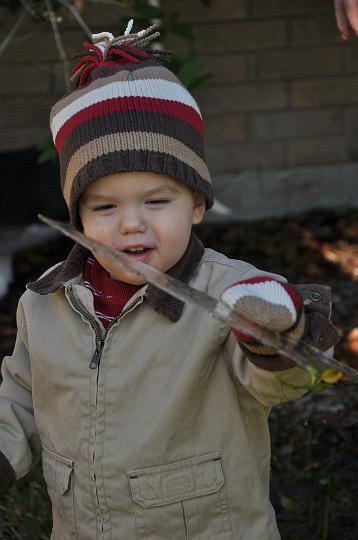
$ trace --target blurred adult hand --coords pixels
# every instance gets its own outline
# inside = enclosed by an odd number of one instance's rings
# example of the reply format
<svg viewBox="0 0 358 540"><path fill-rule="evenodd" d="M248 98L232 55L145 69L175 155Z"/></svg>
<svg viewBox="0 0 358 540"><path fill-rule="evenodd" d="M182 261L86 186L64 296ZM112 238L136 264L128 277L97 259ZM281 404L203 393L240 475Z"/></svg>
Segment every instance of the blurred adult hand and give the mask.
<svg viewBox="0 0 358 540"><path fill-rule="evenodd" d="M335 12L337 24L341 34L343 40L347 40L354 35L358 37L358 0L334 0L335 6Z"/></svg>

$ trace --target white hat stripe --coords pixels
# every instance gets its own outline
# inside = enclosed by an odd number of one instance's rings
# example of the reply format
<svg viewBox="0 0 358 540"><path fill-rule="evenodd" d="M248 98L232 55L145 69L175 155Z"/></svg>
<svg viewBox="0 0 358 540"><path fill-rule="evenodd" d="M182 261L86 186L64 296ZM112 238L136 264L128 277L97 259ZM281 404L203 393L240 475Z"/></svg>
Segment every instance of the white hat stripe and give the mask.
<svg viewBox="0 0 358 540"><path fill-rule="evenodd" d="M89 92L75 100L60 111L52 118L51 127L54 141L58 132L65 123L76 114L82 110L96 103L110 99L125 97L145 97L165 100L170 101L177 101L192 107L201 117L201 113L195 100L185 88L178 84L166 80L156 79L144 79L136 81L116 81L102 87Z"/></svg>

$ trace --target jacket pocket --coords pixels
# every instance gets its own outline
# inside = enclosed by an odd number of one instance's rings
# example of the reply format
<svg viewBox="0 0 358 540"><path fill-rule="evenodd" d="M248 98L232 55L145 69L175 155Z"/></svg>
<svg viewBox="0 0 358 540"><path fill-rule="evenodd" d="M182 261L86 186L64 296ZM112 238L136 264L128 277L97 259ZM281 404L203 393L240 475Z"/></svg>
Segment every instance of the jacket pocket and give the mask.
<svg viewBox="0 0 358 540"><path fill-rule="evenodd" d="M128 475L134 506L138 539L155 540L233 540L233 536L230 521L227 493L220 456L218 452L208 454L161 466L129 471Z"/></svg>
<svg viewBox="0 0 358 540"><path fill-rule="evenodd" d="M51 538L55 538L74 539L78 538L76 531L73 490L73 471L74 465L72 460L51 451L42 444L42 465L43 475L47 485L48 493L52 503L53 523L53 529Z"/></svg>

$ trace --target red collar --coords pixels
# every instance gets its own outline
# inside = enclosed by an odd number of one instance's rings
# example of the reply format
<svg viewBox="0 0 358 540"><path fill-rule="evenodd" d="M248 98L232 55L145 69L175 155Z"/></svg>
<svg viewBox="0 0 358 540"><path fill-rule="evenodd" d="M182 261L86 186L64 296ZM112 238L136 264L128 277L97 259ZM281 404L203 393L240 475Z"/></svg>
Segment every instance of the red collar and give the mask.
<svg viewBox="0 0 358 540"><path fill-rule="evenodd" d="M129 300L143 285L135 285L127 283L111 278L109 274L91 254L85 262L83 270L83 277L84 285L92 292L94 299L94 307L96 314L106 329L121 312Z"/></svg>

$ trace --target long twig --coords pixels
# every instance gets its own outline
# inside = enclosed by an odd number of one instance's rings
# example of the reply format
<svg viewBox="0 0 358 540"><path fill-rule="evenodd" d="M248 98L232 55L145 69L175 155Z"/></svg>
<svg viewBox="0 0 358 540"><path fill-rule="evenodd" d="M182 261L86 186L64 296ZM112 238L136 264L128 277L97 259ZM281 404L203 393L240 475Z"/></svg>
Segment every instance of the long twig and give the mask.
<svg viewBox="0 0 358 540"><path fill-rule="evenodd" d="M0 45L0 58L14 36L22 24L27 14L27 11L24 7L14 25L7 36L5 38Z"/></svg>
<svg viewBox="0 0 358 540"><path fill-rule="evenodd" d="M67 8L71 13L83 30L89 39L91 38L92 34L92 32L82 17L77 9L67 0L58 0L60 4Z"/></svg>
<svg viewBox="0 0 358 540"><path fill-rule="evenodd" d="M68 59L64 48L62 42L60 34L57 23L56 17L51 4L50 0L45 0L46 5L49 18L52 28L56 44L57 49L60 57L63 63L64 71L64 76L66 88L67 92L70 90L70 86L69 75L70 67Z"/></svg>
<svg viewBox="0 0 358 540"><path fill-rule="evenodd" d="M36 11L32 8L32 1L28 2L25 0L20 0L21 3L26 10L31 16L36 17L37 15Z"/></svg>
<svg viewBox="0 0 358 540"><path fill-rule="evenodd" d="M130 3L125 1L122 3L118 2L114 0L85 0L88 2L96 3L100 4L104 4L113 5L117 7L118 8L128 7L130 4Z"/></svg>

